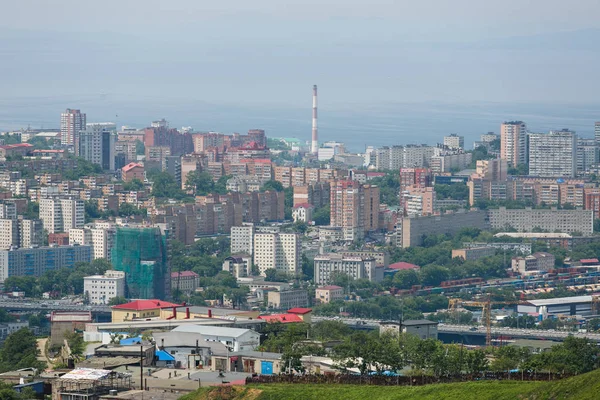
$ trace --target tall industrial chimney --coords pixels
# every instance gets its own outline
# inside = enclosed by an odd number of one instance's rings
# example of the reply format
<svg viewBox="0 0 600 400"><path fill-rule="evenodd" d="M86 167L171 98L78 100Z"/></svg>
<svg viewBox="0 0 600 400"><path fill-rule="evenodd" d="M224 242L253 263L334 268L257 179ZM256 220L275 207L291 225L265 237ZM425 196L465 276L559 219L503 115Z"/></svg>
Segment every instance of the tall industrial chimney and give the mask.
<svg viewBox="0 0 600 400"><path fill-rule="evenodd" d="M311 153L316 156L318 152L318 140L317 117L317 85L313 85L313 97L312 120L312 136Z"/></svg>

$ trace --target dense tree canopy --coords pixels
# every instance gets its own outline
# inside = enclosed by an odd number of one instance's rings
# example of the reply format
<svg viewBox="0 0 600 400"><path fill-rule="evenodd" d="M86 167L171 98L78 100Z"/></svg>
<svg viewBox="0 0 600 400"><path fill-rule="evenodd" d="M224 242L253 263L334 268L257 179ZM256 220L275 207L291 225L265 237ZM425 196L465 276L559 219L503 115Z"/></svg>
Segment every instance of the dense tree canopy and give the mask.
<svg viewBox="0 0 600 400"><path fill-rule="evenodd" d="M185 192L181 188L180 184L176 181L174 177L166 172L161 172L153 177L152 190L151 194L155 197L162 198L171 198L180 199L186 196Z"/></svg>
<svg viewBox="0 0 600 400"><path fill-rule="evenodd" d="M46 364L37 360L38 351L36 339L32 332L28 328L23 328L9 335L3 344L0 350L0 371L4 372L24 368L36 368L40 371L46 368Z"/></svg>

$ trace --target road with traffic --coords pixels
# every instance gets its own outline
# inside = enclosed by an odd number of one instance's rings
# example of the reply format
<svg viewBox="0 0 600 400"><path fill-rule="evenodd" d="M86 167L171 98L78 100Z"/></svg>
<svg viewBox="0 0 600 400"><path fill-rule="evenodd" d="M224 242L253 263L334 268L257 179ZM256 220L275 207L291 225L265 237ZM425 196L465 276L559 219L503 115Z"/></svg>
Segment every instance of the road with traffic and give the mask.
<svg viewBox="0 0 600 400"><path fill-rule="evenodd" d="M534 339L557 340L564 340L567 336L572 336L580 338L587 338L596 342L600 342L600 333L575 332L551 330L529 329L521 329L506 327L497 327L495 326L491 328L492 337L501 337ZM440 323L438 326L438 333L449 333L463 335L486 336L486 328L482 326L448 324ZM353 318L329 317L322 317L314 316L311 321L316 322L326 320L337 320L346 323L347 325L361 329L377 329L380 325L380 320Z"/></svg>

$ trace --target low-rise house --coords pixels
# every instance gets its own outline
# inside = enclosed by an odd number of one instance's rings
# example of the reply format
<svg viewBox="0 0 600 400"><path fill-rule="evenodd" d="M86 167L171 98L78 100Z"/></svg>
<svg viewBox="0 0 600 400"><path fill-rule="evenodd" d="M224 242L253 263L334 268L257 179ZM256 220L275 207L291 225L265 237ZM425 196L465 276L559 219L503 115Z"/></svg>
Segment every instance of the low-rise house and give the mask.
<svg viewBox="0 0 600 400"><path fill-rule="evenodd" d="M496 249L492 247L473 247L475 248L470 248L456 249L452 250L452 258L461 258L466 261L477 260L481 258L488 257L495 255Z"/></svg>
<svg viewBox="0 0 600 400"><path fill-rule="evenodd" d="M219 342L223 344L232 351L253 350L260 344L260 335L255 331L248 329L232 328L211 326L199 325L182 325L175 328L172 332L181 332L194 333L202 337L205 342Z"/></svg>
<svg viewBox="0 0 600 400"><path fill-rule="evenodd" d="M161 300L136 300L128 303L115 306L112 307L112 322L120 322L140 319L144 319L160 317L162 309L172 309L180 305Z"/></svg>
<svg viewBox="0 0 600 400"><path fill-rule="evenodd" d="M336 300L343 299L344 295L343 294L343 288L339 286L333 285L328 285L320 287L315 290L315 296L316 300L322 303L326 304Z"/></svg>
<svg viewBox="0 0 600 400"><path fill-rule="evenodd" d="M192 271L183 271L179 272L175 272L171 273L171 290L178 290L182 292L189 293L193 292L199 287L200 279L199 275Z"/></svg>
<svg viewBox="0 0 600 400"><path fill-rule="evenodd" d="M214 370L243 372L257 374L266 375L281 374L283 365L282 364L282 353L275 353L255 351L243 351L230 353L226 355L212 355L212 364Z"/></svg>
<svg viewBox="0 0 600 400"><path fill-rule="evenodd" d="M275 309L287 309L295 307L305 307L309 305L309 300L307 291L303 289L295 289L291 290L286 290L279 292L268 292L268 307Z"/></svg>
<svg viewBox="0 0 600 400"><path fill-rule="evenodd" d="M153 337L156 344L159 349L171 355L174 359L173 363L176 368L197 369L206 369L212 367L212 357L214 354L227 355L227 348L222 342L206 341L203 336L192 332L173 332L158 332L154 333Z"/></svg>
<svg viewBox="0 0 600 400"><path fill-rule="evenodd" d="M523 257L514 257L512 260L512 270L517 273L522 274L534 273L540 271L546 271L554 268L555 264L555 256L550 253L544 252L537 252L530 255Z"/></svg>

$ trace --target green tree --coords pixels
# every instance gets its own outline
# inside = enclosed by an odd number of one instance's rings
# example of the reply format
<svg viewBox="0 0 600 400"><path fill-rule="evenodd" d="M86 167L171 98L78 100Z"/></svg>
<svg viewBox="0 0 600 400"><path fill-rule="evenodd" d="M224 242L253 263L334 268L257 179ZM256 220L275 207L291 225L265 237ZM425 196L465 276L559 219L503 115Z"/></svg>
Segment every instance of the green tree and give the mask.
<svg viewBox="0 0 600 400"><path fill-rule="evenodd" d="M261 187L261 191L273 191L280 192L284 191L284 188L281 182L273 180L272 180L265 182L265 184Z"/></svg>
<svg viewBox="0 0 600 400"><path fill-rule="evenodd" d="M214 189L215 184L212 176L207 172L202 172L195 170L197 171L192 171L187 174L186 187L197 195L203 196L212 193Z"/></svg>
<svg viewBox="0 0 600 400"><path fill-rule="evenodd" d="M313 218L315 225L320 226L330 225L330 207L331 206L327 205L316 209L313 214Z"/></svg>
<svg viewBox="0 0 600 400"><path fill-rule="evenodd" d="M121 296L118 296L111 298L108 303L108 305L113 306L122 304L126 304L128 301L125 297Z"/></svg>
<svg viewBox="0 0 600 400"><path fill-rule="evenodd" d="M416 271L412 269L406 270L401 270L394 274L393 281L393 286L399 289L409 289L415 285L419 285L420 281L419 277Z"/></svg>
<svg viewBox="0 0 600 400"><path fill-rule="evenodd" d="M161 172L153 177L152 190L152 196L162 198L171 198L180 199L185 197L185 193L181 189L180 185L173 176L165 172Z"/></svg>
<svg viewBox="0 0 600 400"><path fill-rule="evenodd" d="M85 222L88 223L95 219L101 218L101 214L99 209L98 200L94 199L90 199L92 200L86 200L85 203Z"/></svg>
<svg viewBox="0 0 600 400"><path fill-rule="evenodd" d="M122 203L119 205L119 209L118 213L120 217L126 217L136 215L140 215L144 216L147 214L147 210L144 208L139 208L134 205L130 203Z"/></svg>
<svg viewBox="0 0 600 400"><path fill-rule="evenodd" d="M144 183L140 180L136 178L135 178L130 181L123 184L123 189L127 191L139 191L144 189Z"/></svg>
<svg viewBox="0 0 600 400"><path fill-rule="evenodd" d="M431 264L421 268L419 273L420 279L423 285L428 286L437 286L443 281L448 280L449 276L449 272L448 268L437 265Z"/></svg>
<svg viewBox="0 0 600 400"><path fill-rule="evenodd" d="M25 368L35 368L39 371L43 371L46 367L46 363L37 360L38 350L36 338L28 328L23 328L9 335L0 350L0 369L2 372Z"/></svg>
<svg viewBox="0 0 600 400"><path fill-rule="evenodd" d="M470 351L466 352L465 357L465 369L467 373L472 374L479 373L487 370L489 365L486 354L483 350L477 349Z"/></svg>
<svg viewBox="0 0 600 400"><path fill-rule="evenodd" d="M84 354L85 348L85 343L81 334L77 332L71 332L66 335L66 339L68 344L71 351L71 355L73 356L75 360L80 360Z"/></svg>

